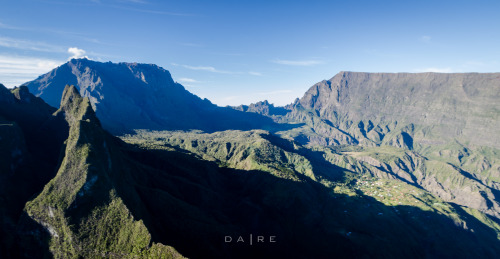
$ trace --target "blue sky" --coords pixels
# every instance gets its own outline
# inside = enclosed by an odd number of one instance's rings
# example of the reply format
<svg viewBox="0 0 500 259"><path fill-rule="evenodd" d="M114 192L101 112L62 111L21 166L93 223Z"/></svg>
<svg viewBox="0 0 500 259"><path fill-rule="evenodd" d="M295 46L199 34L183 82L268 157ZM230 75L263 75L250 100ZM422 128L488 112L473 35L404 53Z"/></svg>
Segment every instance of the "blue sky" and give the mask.
<svg viewBox="0 0 500 259"><path fill-rule="evenodd" d="M266 99L278 105L289 104L315 83L332 77L340 71L387 72L500 72L500 1L439 1L372 1L258 1L222 1L88 0L15 0L1 0L0 17L0 82L11 87L33 79L74 57L86 56L91 59L101 61L154 63L170 71L174 79L190 91L219 105L240 105Z"/></svg>

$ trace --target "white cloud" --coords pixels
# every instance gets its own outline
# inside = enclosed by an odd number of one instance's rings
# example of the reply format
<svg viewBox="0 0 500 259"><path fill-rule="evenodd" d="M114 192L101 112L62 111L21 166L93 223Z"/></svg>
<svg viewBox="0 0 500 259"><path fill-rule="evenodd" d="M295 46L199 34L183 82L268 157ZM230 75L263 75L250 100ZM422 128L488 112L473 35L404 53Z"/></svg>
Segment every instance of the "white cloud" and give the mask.
<svg viewBox="0 0 500 259"><path fill-rule="evenodd" d="M211 66L197 66L183 65L174 63L170 63L175 66L179 66L192 70L197 70L211 72L215 73L230 74L234 74L234 72L219 70Z"/></svg>
<svg viewBox="0 0 500 259"><path fill-rule="evenodd" d="M415 72L428 72L445 73L450 73L454 71L451 68L447 67L448 68L444 68L428 67L430 68L416 69L415 68Z"/></svg>
<svg viewBox="0 0 500 259"><path fill-rule="evenodd" d="M213 67L209 66L195 66L183 65L183 67L193 70L201 70L211 72L218 73L223 72L218 70Z"/></svg>
<svg viewBox="0 0 500 259"><path fill-rule="evenodd" d="M184 83L199 83L199 81L195 80L196 79L186 78L179 78L178 81Z"/></svg>
<svg viewBox="0 0 500 259"><path fill-rule="evenodd" d="M275 59L271 61L273 63L285 65L298 66L310 66L322 64L325 62L318 60L289 60Z"/></svg>
<svg viewBox="0 0 500 259"><path fill-rule="evenodd" d="M50 59L28 57L16 56L12 56L0 55L0 77L3 81L1 83L8 87L11 87L21 85L21 84L35 79L42 74L46 73L63 63L64 62Z"/></svg>
<svg viewBox="0 0 500 259"><path fill-rule="evenodd" d="M73 55L68 59L88 58L87 59L89 58L86 56L85 55L86 51L82 49L80 49L76 47L71 47L69 48L68 49L68 53Z"/></svg>
<svg viewBox="0 0 500 259"><path fill-rule="evenodd" d="M28 29L24 28L13 26L0 22L0 28L4 29L15 30L26 30Z"/></svg>
<svg viewBox="0 0 500 259"><path fill-rule="evenodd" d="M0 46L2 47L18 49L25 50L30 50L34 51L45 52L62 53L64 52L64 48L62 47L49 44L42 42L37 42L26 40L9 38L7 37L0 37Z"/></svg>
<svg viewBox="0 0 500 259"><path fill-rule="evenodd" d="M262 76L262 73L258 72L250 71L247 73L254 76Z"/></svg>
<svg viewBox="0 0 500 259"><path fill-rule="evenodd" d="M427 35L423 35L425 36L420 37L420 41L427 43L429 43L431 41L431 37Z"/></svg>

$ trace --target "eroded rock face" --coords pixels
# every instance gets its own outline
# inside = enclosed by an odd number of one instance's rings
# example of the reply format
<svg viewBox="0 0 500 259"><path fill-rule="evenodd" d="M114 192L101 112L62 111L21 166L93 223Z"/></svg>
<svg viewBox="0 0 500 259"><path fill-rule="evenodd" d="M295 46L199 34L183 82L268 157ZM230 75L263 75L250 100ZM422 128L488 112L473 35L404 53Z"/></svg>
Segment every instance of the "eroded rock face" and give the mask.
<svg viewBox="0 0 500 259"><path fill-rule="evenodd" d="M496 217L500 215L500 206L494 195L499 185L498 180L500 161L500 102L500 73L457 73L453 74L433 73L376 73L340 72L331 79L322 81L311 87L302 98L283 108L289 111L283 115L272 115L276 122L303 123L301 128L280 132L281 136L291 138L302 144L328 146L396 147L405 152L412 151L425 166L416 166L403 162L382 162L375 152L363 157L362 161L374 164L370 174L380 177L397 178L418 186L448 201L478 209ZM263 102L249 105L247 111L267 115L267 109L250 109L250 107L263 107ZM380 148L379 152L384 153L384 148Z"/></svg>
<svg viewBox="0 0 500 259"><path fill-rule="evenodd" d="M64 120L65 140L56 175L30 201L21 203L23 235L33 238L25 240L23 248L33 248L29 240L36 239L43 247L32 252L46 251L56 258L113 256L123 258L180 257L173 247L192 258L216 257L221 258L272 256L277 257L365 257L438 257L444 254L454 257L499 257L498 235L500 228L489 216L499 217L500 208L495 198L498 188L495 171L500 167L495 150L465 147L455 140L465 136L460 134L449 138L455 141L451 146L438 127L394 113L394 117L386 120L363 113L368 100L344 113L338 107L356 102L345 95L352 83L335 85L325 80L302 105L300 100L276 113L270 104L264 102L242 109L268 115L281 122L300 122L305 124L279 133L309 142L342 147L303 146L293 140L286 140L265 130L247 131L225 131L213 133L144 130L126 137L127 144L108 134L100 125L99 111L116 112L103 104L110 99L139 107L141 112L149 114L149 102L162 101L173 107L181 104L160 90L140 105L136 103L153 82L147 72L139 71L135 64L105 64L87 61L73 61L71 74L88 88L67 86L61 95L60 110L45 114L45 118ZM280 247L264 247L260 250L227 246L223 241L226 235L234 236L262 232L280 237ZM179 115L165 111L167 116L193 115L176 127L190 123L218 122L214 114L225 120L240 112L227 113L209 112L199 105ZM114 75L109 68L113 67L133 78L136 87L124 89L116 100L107 97L106 89L122 79L105 79L104 75ZM1 107L20 102L24 108L40 100L19 87L9 95L0 86L0 101L9 96ZM30 125L19 119L19 128L13 126L3 134L19 138L5 151L13 151ZM13 190L0 189L1 198L12 196ZM108 127L118 125L115 118L107 118ZM40 106L22 115L31 114L41 110ZM155 123L163 123L170 120L160 117ZM82 89L87 92L89 98L81 98ZM328 95L332 98L322 102L322 95ZM197 121L199 115L206 115L205 120ZM125 114L132 122L135 114ZM11 245L17 240L11 239L4 243Z"/></svg>
<svg viewBox="0 0 500 259"><path fill-rule="evenodd" d="M25 84L35 95L40 97L54 107L58 107L65 85L74 85L81 95L88 98L100 121L105 129L115 134L130 133L137 129L164 130L182 130L197 129L207 131L211 131L231 129L253 129L272 126L274 124L272 120L266 117L255 114L244 113L227 107L218 107L206 99L202 99L186 90L183 86L175 82L168 71L158 66L151 64L98 62L85 59L73 59L39 78Z"/></svg>
<svg viewBox="0 0 500 259"><path fill-rule="evenodd" d="M354 127L348 127L349 120L354 123L361 121L365 122L369 121L375 126L383 127L395 122L402 126L412 124L416 126L415 130L421 133L420 139L435 140L448 140L452 139L467 140L472 144L500 148L500 131L496 130L500 127L500 105L498 101L500 97L500 73L375 73L341 72L329 80L321 82L311 87L295 105L305 109L316 111L320 118L331 121L333 125L354 134Z"/></svg>

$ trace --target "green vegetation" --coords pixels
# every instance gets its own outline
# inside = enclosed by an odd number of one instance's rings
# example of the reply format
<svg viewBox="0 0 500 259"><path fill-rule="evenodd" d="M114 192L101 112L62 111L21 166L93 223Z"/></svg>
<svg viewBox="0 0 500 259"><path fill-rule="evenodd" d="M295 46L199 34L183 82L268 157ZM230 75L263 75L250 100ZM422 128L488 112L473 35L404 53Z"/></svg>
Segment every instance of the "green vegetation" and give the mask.
<svg viewBox="0 0 500 259"><path fill-rule="evenodd" d="M334 224L331 231L343 235L347 235L364 246L385 246L380 240L369 241L360 233L386 233L381 235L395 235L396 230L391 227L382 230L369 225L361 224L362 220L372 221L376 218L398 222L402 220L413 229L407 231L427 231L425 235L435 242L445 242L441 245L451 248L456 245L451 243L442 235L434 232L443 227L444 218L448 219L447 223L471 233L479 232L498 240L499 225L482 212L472 208L475 204L468 208L448 203L446 193L438 189L433 193L425 179L431 177L437 177L436 181L456 187L461 186L466 190L476 193L481 200L486 189L480 189L476 183L462 175L459 170L446 163L438 161L430 161L412 151L391 146L373 147L303 147L292 141L279 138L263 131L228 131L209 134L198 132L160 132L138 131L136 135L128 135L121 138L127 142L148 150L167 150L171 152L186 152L205 160L214 161L221 167L248 170L262 170L282 178L297 181L303 175L325 187L338 202L335 208L349 215L351 221ZM290 194L273 194L276 200L283 199ZM334 213L329 216L337 221L344 217ZM423 188L428 186L431 192ZM352 227L355 221L358 227ZM444 217L439 220L435 217Z"/></svg>
<svg viewBox="0 0 500 259"><path fill-rule="evenodd" d="M357 119L357 123L325 110L306 105L307 97L294 109L275 109L267 103L240 108L265 113L276 121L296 123L292 126L269 128L278 132L229 130L211 133L199 131L155 131L141 130L117 139L103 130L89 100L81 97L75 87L65 87L59 111L51 108L22 88L6 92L0 86L0 99L5 105L0 106L0 185L0 234L17 233L1 242L0 257L95 258L183 258L232 258L236 257L361 258L443 257L464 258L477 257L494 258L500 255L500 226L496 196L500 152L493 147L475 146L461 141L433 143L440 136L434 128L414 124ZM224 243L224 236L246 236L250 234L275 235L279 241L255 246ZM384 103L374 98L373 103Z"/></svg>
<svg viewBox="0 0 500 259"><path fill-rule="evenodd" d="M28 216L39 223L41 227L50 233L49 249L55 258L93 258L98 257L129 258L146 257L150 255L156 255L160 258L176 258L181 256L172 248L164 247L160 244L152 244L150 233L142 221L135 220L117 193L110 177L112 173L111 160L109 149L106 145L107 141L111 141L100 127L88 100L81 98L73 86L65 89L61 108L57 113L64 112L70 126L65 153L57 174L45 187L41 194L26 204L26 211Z"/></svg>

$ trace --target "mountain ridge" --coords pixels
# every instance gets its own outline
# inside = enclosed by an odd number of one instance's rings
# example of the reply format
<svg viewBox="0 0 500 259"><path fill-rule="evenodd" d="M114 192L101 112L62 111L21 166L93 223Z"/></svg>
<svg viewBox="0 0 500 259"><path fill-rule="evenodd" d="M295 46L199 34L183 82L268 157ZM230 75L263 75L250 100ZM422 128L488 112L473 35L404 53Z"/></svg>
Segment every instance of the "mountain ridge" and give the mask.
<svg viewBox="0 0 500 259"><path fill-rule="evenodd" d="M327 119L335 125L341 125L345 120L358 121L370 121L374 124L384 124L391 121L396 121L408 124L421 124L425 126L432 126L439 125L437 129L432 129L441 137L459 137L463 135L473 143L500 148L498 133L495 128L500 127L499 108L496 101L500 98L500 73L459 73L454 74L440 73L377 73L341 72L331 79L316 84L307 91L297 104L306 109L313 109L319 113L319 117ZM486 127L481 131L477 133L475 126ZM490 139L484 136L489 135L494 136Z"/></svg>
<svg viewBox="0 0 500 259"><path fill-rule="evenodd" d="M103 124L104 128L115 134L132 133L135 129L170 130L182 130L197 129L207 131L212 131L232 129L272 128L277 126L273 121L266 117L255 114L243 113L227 107L218 107L206 99L202 99L186 90L183 86L175 82L168 71L158 66L150 64L98 62L85 59L73 59L33 81L22 84L27 87L37 96L41 97L54 107L58 107L65 84L76 86L82 96L88 97L98 117Z"/></svg>
<svg viewBox="0 0 500 259"><path fill-rule="evenodd" d="M500 97L500 73L371 73L342 71L329 80L324 80L310 87L303 97L284 107L286 113L281 115L265 113L272 108L268 103L258 102L247 107L259 107L245 111L261 113L283 123L302 123L301 127L286 131L277 132L281 137L293 139L303 144L329 146L358 146L383 150L387 145L413 152L424 159L433 162L419 168L411 163L409 167L402 166L401 158L397 158L400 162L385 165L375 151L367 157L356 158L373 163L383 171L390 174L382 177L410 177L407 181L449 201L455 200L459 204L480 208L496 218L500 215L499 203L496 199L500 181L500 155L498 147L500 143L500 105L497 101Z"/></svg>
<svg viewBox="0 0 500 259"><path fill-rule="evenodd" d="M0 154L7 154L0 177L21 187L0 189L0 200L33 186L2 172L10 169L21 177L30 177L35 171L24 167L32 154L42 162L44 146L56 143L46 155L52 162L46 169L37 171L43 177L29 196L20 196L16 202L0 206L1 232L13 231L21 241L17 248L13 238L0 243L2 251L18 251L23 248L27 257L41 251L47 256L61 258L75 256L142 257L155 256L204 258L208 255L221 258L269 256L330 258L333 254L343 259L357 256L378 257L497 256L500 231L500 204L497 200L500 186L500 151L474 140L466 142L469 133L460 129L469 123L482 123L497 118L494 112L475 119L476 113L495 106L497 83L496 74L486 80L471 80L478 76L464 75L459 79L433 74L375 74L343 72L310 88L302 98L284 107L276 107L266 101L238 107L232 112L190 99L201 106L177 106L184 99L162 92L164 88L187 98L191 95L181 86L153 84L149 74L140 70L141 64L125 63L103 63L84 60L73 60L36 80L11 91L0 88L0 141L13 140L0 147ZM158 100L136 106L139 114L144 113L146 130L119 131L120 139L106 132L120 127L108 105L139 104L149 93ZM255 247L223 243L224 237L250 234L273 235L279 238L279 244L268 243ZM56 110L28 92L29 88L44 86L41 97L49 90L58 95L58 82L74 78L80 86L65 86ZM186 108L175 115L176 109L164 109L161 116L149 111L150 105L161 101L171 103L164 107ZM165 126L165 115L186 117L191 121ZM259 118L258 123L211 125L238 117L239 121ZM454 99L469 92L468 106L447 109L459 103ZM423 104L430 104L413 111L405 111L398 107ZM475 113L462 113L478 100L484 103L475 106ZM441 104L437 95L450 92ZM147 65L165 77L169 73ZM127 86L121 74L135 83ZM423 112L431 114L423 118L412 116ZM186 132L171 129L203 129ZM161 82L174 82L164 77L158 77ZM461 121L443 119L443 114ZM465 91L454 94L458 85ZM105 102L119 96L117 103ZM413 82L421 75L425 80ZM496 126L477 124L484 128Z"/></svg>

